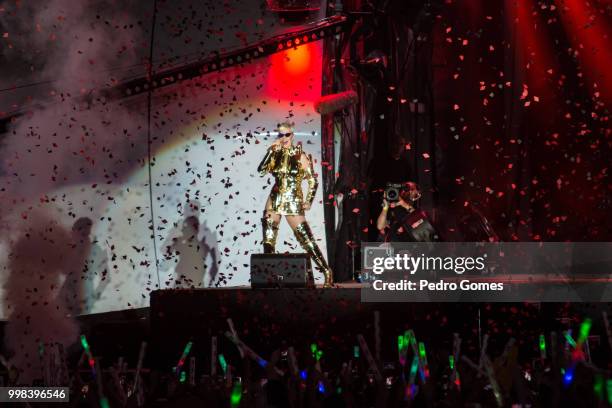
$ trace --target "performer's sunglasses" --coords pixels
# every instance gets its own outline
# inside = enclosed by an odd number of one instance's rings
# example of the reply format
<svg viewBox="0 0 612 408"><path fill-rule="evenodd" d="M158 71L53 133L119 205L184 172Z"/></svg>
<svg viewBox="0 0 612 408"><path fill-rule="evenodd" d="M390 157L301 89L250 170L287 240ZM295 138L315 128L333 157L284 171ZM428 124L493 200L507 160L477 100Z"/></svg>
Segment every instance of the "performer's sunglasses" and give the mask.
<svg viewBox="0 0 612 408"><path fill-rule="evenodd" d="M288 137L292 135L293 133L294 132L290 132L288 133L278 133L277 138Z"/></svg>

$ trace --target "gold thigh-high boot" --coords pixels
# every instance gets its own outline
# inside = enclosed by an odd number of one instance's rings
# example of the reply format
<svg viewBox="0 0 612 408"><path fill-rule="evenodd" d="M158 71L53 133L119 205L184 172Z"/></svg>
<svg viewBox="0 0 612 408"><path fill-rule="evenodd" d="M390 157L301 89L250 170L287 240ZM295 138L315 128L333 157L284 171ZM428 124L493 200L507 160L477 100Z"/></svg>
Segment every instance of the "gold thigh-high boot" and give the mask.
<svg viewBox="0 0 612 408"><path fill-rule="evenodd" d="M294 230L294 234L304 250L308 253L324 275L325 280L324 283L324 287L331 287L333 283L332 276L332 271L326 262L320 249L315 240L308 223L304 221L297 226Z"/></svg>
<svg viewBox="0 0 612 408"><path fill-rule="evenodd" d="M263 236L263 243L264 253L275 253L275 246L279 228L278 224L271 219L273 218L266 217L262 218Z"/></svg>

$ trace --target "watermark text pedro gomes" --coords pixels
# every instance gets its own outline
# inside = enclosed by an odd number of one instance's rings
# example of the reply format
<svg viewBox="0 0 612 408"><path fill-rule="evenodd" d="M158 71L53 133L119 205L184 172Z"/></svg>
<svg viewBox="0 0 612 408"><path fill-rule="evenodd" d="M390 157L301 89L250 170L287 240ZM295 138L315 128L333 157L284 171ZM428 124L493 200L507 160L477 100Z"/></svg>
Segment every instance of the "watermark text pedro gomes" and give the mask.
<svg viewBox="0 0 612 408"><path fill-rule="evenodd" d="M427 256L423 254L415 257L405 253L392 256L377 256L372 258L371 271L379 277L386 271L407 272L412 276L420 271L437 272L452 272L458 275L462 275L466 272L481 272L485 270L486 253L482 256ZM499 291L504 291L504 282L472 282L468 279L464 279L457 282L450 282L442 280L432 281L425 279L414 280L402 279L398 281L385 281L376 278L372 283L372 289L379 291Z"/></svg>
<svg viewBox="0 0 612 408"><path fill-rule="evenodd" d="M457 283L455 282L448 282L441 280L434 282L422 279L417 281L402 280L398 282L386 282L378 279L373 281L372 288L376 290L394 290L415 291L419 290L438 291L454 291L458 290L467 291L484 291L488 290L493 291L503 291L503 282L472 282L469 280L464 279Z"/></svg>
<svg viewBox="0 0 612 408"><path fill-rule="evenodd" d="M361 302L522 302L527 301L550 302L612 302L612 242L392 242L362 242L359 275L361 283Z"/></svg>

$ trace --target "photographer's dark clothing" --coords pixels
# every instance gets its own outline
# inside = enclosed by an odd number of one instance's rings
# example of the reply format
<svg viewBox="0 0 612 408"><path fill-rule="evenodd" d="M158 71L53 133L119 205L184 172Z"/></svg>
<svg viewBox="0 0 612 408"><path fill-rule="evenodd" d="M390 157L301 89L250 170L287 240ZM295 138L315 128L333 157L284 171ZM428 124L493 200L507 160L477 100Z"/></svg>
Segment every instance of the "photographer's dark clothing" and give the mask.
<svg viewBox="0 0 612 408"><path fill-rule="evenodd" d="M425 211L420 210L416 210L409 212L403 207L389 208L387 215L388 226L385 228L384 233L379 233L379 242L430 242L439 241L438 235L434 228L431 224Z"/></svg>

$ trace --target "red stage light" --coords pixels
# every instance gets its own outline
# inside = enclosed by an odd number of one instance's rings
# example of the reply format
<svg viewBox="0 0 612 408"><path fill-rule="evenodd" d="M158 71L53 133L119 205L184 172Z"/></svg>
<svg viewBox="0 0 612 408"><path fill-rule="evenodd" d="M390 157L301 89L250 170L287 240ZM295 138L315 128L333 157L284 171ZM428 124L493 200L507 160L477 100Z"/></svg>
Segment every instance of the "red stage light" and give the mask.
<svg viewBox="0 0 612 408"><path fill-rule="evenodd" d="M285 51L277 53L271 56L272 70L274 75L291 76L298 76L306 74L311 67L312 53L311 48L307 45L303 45L294 48L290 48Z"/></svg>
<svg viewBox="0 0 612 408"><path fill-rule="evenodd" d="M269 59L270 64L269 73L267 81L267 93L283 99L303 98L310 101L313 101L320 96L320 90L312 87L313 81L321 77L321 62L322 58L320 46L316 43L308 43L290 48L286 48L282 51L271 55Z"/></svg>

